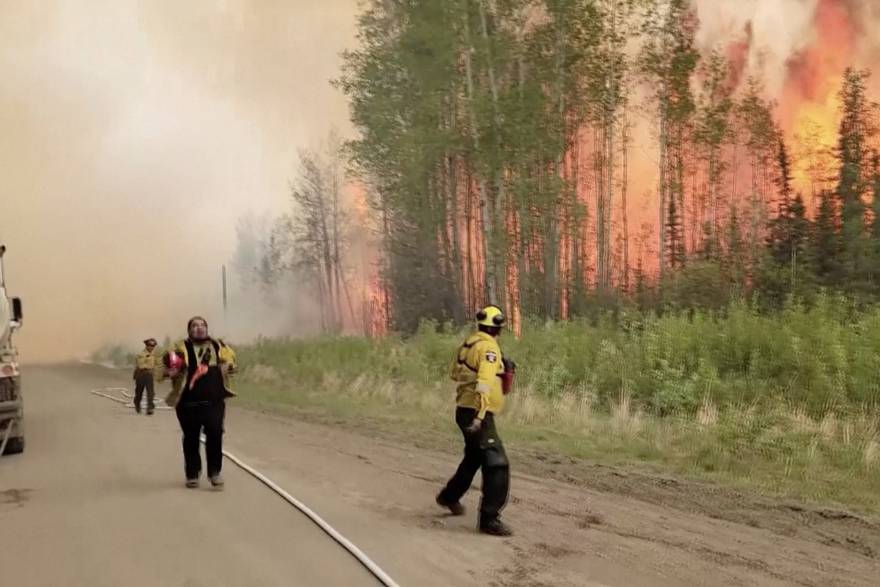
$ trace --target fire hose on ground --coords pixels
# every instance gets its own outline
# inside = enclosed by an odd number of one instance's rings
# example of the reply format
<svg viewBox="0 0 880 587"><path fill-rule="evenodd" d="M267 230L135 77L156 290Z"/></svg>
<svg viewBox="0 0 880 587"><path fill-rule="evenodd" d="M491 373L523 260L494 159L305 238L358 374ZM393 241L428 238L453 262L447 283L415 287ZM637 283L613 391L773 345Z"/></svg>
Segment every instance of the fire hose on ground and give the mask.
<svg viewBox="0 0 880 587"><path fill-rule="evenodd" d="M241 469L259 481L295 508L309 519L333 540L348 552L382 584L388 587L400 587L397 583L359 548L346 538L305 504L298 500L270 479L234 455L224 450L223 455ZM102 388L90 391L94 395L105 398L133 408L133 403L129 401L132 397L126 388ZM155 406L159 409L172 410L170 406ZM119 392L125 397L121 398L112 394L112 392ZM203 434L200 441L206 442Z"/></svg>
<svg viewBox="0 0 880 587"><path fill-rule="evenodd" d="M16 419L9 420L4 433L3 432L3 437L0 441L0 456L2 456L5 450L13 428Z"/></svg>
<svg viewBox="0 0 880 587"><path fill-rule="evenodd" d="M92 394L112 400L116 402L132 408L134 407L133 396L126 388L109 387L95 390L92 390ZM156 405L154 409L165 410L172 410L171 406L160 406ZM117 392L124 396L124 398L122 398L111 395L111 392Z"/></svg>

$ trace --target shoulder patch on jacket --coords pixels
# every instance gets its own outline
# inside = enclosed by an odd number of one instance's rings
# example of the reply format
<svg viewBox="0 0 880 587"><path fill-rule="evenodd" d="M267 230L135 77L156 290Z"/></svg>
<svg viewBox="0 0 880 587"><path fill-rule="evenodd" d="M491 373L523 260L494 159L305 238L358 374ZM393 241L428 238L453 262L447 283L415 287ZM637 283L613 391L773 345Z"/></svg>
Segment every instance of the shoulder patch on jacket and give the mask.
<svg viewBox="0 0 880 587"><path fill-rule="evenodd" d="M497 354L493 351L487 351L485 355L485 359L490 363L496 363L498 359L498 358Z"/></svg>

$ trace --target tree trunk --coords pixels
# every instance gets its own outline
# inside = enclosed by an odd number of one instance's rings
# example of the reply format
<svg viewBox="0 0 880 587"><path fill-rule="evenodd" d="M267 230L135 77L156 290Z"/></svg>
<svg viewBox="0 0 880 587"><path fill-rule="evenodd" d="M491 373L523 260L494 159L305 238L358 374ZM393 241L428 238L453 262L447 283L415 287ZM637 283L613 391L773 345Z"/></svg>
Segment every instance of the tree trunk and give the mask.
<svg viewBox="0 0 880 587"><path fill-rule="evenodd" d="M499 229L503 226L503 215L502 204L506 201L505 194L505 181L503 168L491 170L495 180L495 188L489 201L489 217L492 224L492 241L489 247L490 255L487 259L487 266L490 262L493 266L491 273L495 282L490 290L490 303L499 304L504 296L503 291L505 287L504 279L499 279L499 274L504 275L503 268L499 267L499 260L504 258L504 254L501 249L502 240ZM502 124L498 102L499 98L494 63L484 0L477 0L478 4L483 38L487 59L488 77L493 109L493 123L496 142L496 155L500 158L503 145L501 143L501 132Z"/></svg>
<svg viewBox="0 0 880 587"><path fill-rule="evenodd" d="M757 213L758 209L758 168L759 164L757 151L752 153L752 183L751 196L750 241L749 246L750 264L754 266L754 261L757 251L757 231L758 217Z"/></svg>
<svg viewBox="0 0 880 587"><path fill-rule="evenodd" d="M496 265L492 259L494 244L493 223L485 178L480 174L479 182L480 196L480 209L483 233L482 244L482 253L484 265L484 285L486 294L490 303L497 303L498 288L497 283ZM480 143L476 112L474 104L474 79L471 55L474 49L471 39L470 32L469 14L466 14L464 27L466 47L464 59L466 72L466 82L469 105L470 130L476 157L480 150ZM480 6L482 12L482 0Z"/></svg>
<svg viewBox="0 0 880 587"><path fill-rule="evenodd" d="M459 219L459 195L457 169L451 155L447 154L444 159L447 170L447 185L449 206L449 217L447 221L451 226L451 262L453 269L453 283L458 301L456 305L455 320L460 321L465 319L462 310L464 304L462 255L461 251Z"/></svg>
<svg viewBox="0 0 880 587"><path fill-rule="evenodd" d="M713 145L710 160L710 204L711 210L710 225L711 229L710 234L712 238L713 242L717 242L718 224L718 191L720 179L719 162L719 157L718 148Z"/></svg>
<svg viewBox="0 0 880 587"><path fill-rule="evenodd" d="M340 209L341 188L339 178L339 167L337 157L337 151L333 150L330 154L329 166L328 170L331 176L332 218L332 244L333 250L332 254L336 295L337 293L337 308L341 330L344 326L343 321L344 310L342 304L342 293L349 294L342 274L340 245L342 225L342 220ZM353 327L354 319L354 311L349 297L349 306Z"/></svg>
<svg viewBox="0 0 880 587"><path fill-rule="evenodd" d="M331 238L327 224L327 212L323 195L319 196L320 208L320 222L321 240L320 245L323 268L323 277L326 283L327 299L331 313L330 324L334 332L338 332L338 315L336 314L337 304L337 293L334 289L333 283L334 275L333 270Z"/></svg>
<svg viewBox="0 0 880 587"><path fill-rule="evenodd" d="M546 317L550 319L556 318L565 303L558 294L564 295L563 290L565 285L560 283L559 250L560 243L559 234L559 210L555 199L547 202L545 213L547 220L545 251L545 305ZM564 168L564 158L566 147L566 139L567 127L565 120L566 103L565 98L565 76L563 67L566 56L565 35L564 22L557 22L556 55L557 110L560 126L559 144L555 162L556 174L564 184L565 173Z"/></svg>
<svg viewBox="0 0 880 587"><path fill-rule="evenodd" d="M733 133L731 176L731 205L738 207L739 205L738 181L739 171L739 129L734 122Z"/></svg>
<svg viewBox="0 0 880 587"><path fill-rule="evenodd" d="M667 187L668 130L667 98L664 90L661 99L660 113L659 184L658 188L659 200L659 247L658 251L659 265L659 274L662 280L665 273L666 255L666 243Z"/></svg>
<svg viewBox="0 0 880 587"><path fill-rule="evenodd" d="M678 199L678 207L680 218L680 224L682 228L682 236L678 252L680 260L684 260L687 251L684 239L685 213L685 181L684 172L685 164L684 141L684 132L679 122L676 134L676 164Z"/></svg>
<svg viewBox="0 0 880 587"><path fill-rule="evenodd" d="M606 259L605 246L605 204L606 190L605 183L607 176L605 172L604 149L607 143L604 134L608 130L604 128L600 132L598 128L594 138L594 163L596 187L596 288L602 290L604 286L605 264Z"/></svg>
<svg viewBox="0 0 880 587"><path fill-rule="evenodd" d="M623 240L623 289L628 292L630 284L629 280L630 274L629 251L629 234L627 196L628 186L628 148L629 144L628 121L624 110L624 118L622 126L622 155L623 173L621 189L621 201Z"/></svg>
<svg viewBox="0 0 880 587"><path fill-rule="evenodd" d="M383 275L380 281L382 292L382 302L384 306L383 310L385 321L384 327L386 331L390 329L391 323L391 311L390 294L388 284L391 271L391 244L390 237L391 233L387 199L385 195L380 194L382 212L381 210L383 230L383 248L385 249Z"/></svg>
<svg viewBox="0 0 880 587"><path fill-rule="evenodd" d="M612 264L611 259L611 221L613 208L615 156L614 147L615 117L617 105L616 100L616 74L615 63L617 46L616 35L617 0L611 0L611 54L609 78L607 86L608 98L606 105L605 126L605 137L607 141L606 168L607 178L605 187L607 191L604 203L605 211L605 217L603 221L604 233L602 237L604 242L605 259L603 261L603 278L601 286L602 290L608 290L611 285Z"/></svg>
<svg viewBox="0 0 880 587"><path fill-rule="evenodd" d="M468 166L465 187L465 213L466 223L465 227L466 251L467 255L466 272L467 290L466 294L469 310L473 310L476 305L475 263L474 240L474 234L475 216L473 206L473 180L470 168Z"/></svg>
<svg viewBox="0 0 880 587"><path fill-rule="evenodd" d="M319 269L315 276L318 292L318 301L320 309L321 321L321 332L327 334L330 330L330 322L327 309L327 299L323 275L319 268Z"/></svg>

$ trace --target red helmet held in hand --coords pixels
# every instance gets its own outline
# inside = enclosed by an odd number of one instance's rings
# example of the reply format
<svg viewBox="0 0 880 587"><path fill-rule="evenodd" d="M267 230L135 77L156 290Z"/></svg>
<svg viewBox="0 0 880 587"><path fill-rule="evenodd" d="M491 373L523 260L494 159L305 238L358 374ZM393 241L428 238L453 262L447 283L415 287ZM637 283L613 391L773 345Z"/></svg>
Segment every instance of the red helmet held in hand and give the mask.
<svg viewBox="0 0 880 587"><path fill-rule="evenodd" d="M170 351L163 356L163 363L168 370L181 370L184 366L184 362L183 358L179 353Z"/></svg>

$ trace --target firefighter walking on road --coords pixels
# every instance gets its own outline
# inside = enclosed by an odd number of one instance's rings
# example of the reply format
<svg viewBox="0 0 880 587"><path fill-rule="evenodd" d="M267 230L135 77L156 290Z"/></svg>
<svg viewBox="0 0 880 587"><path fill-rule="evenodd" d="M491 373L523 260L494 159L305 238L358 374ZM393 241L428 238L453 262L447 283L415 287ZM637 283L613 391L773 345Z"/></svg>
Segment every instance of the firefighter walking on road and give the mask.
<svg viewBox="0 0 880 587"><path fill-rule="evenodd" d="M465 443L464 456L456 472L436 498L437 504L447 509L454 515L464 515L465 511L460 501L469 488L478 470L482 470L483 482L479 518L480 532L497 536L508 536L512 534L510 528L499 519L507 501L509 489L509 463L494 420L502 409L515 367L512 362L504 360L497 340L505 323L505 316L498 306L488 306L477 313L477 331L460 346L451 366L451 377L458 383L457 396L456 422L463 434Z"/></svg>
<svg viewBox="0 0 880 587"><path fill-rule="evenodd" d="M133 378L135 382L135 392L134 403L135 411L139 414L141 411L141 404L144 392L146 390L147 400L147 415L152 415L155 409L154 400L154 375L156 367L156 358L154 352L158 342L153 337L143 341L145 346L144 350L137 355Z"/></svg>
<svg viewBox="0 0 880 587"><path fill-rule="evenodd" d="M230 379L236 369L236 356L234 350L221 340L209 337L207 321L201 317L194 317L187 323L188 338L178 343L164 357L166 373L172 380L172 391L166 399L167 403L175 408L183 436L182 440L187 488L198 488L202 467L200 444L200 436L203 430L206 438L205 451L208 478L215 488L223 488L224 481L221 475L222 465L222 441L224 432L225 400L235 395L230 388Z"/></svg>

